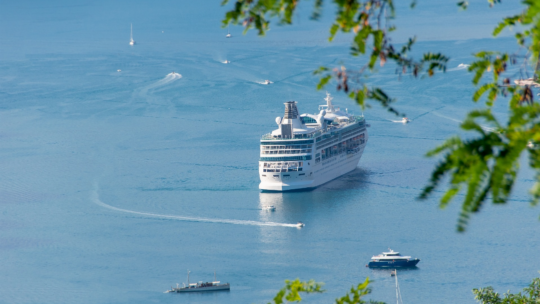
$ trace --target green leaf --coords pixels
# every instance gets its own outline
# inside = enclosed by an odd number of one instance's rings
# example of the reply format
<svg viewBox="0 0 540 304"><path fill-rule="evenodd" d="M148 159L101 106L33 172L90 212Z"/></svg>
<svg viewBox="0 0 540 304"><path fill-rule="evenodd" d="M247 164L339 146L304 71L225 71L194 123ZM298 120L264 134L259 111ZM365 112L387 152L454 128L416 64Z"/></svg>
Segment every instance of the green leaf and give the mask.
<svg viewBox="0 0 540 304"><path fill-rule="evenodd" d="M329 41L332 41L336 34L339 28L339 25L337 24L333 24L330 29L330 34Z"/></svg>
<svg viewBox="0 0 540 304"><path fill-rule="evenodd" d="M321 90L330 80L332 77L332 75L327 75L325 76L319 80L319 83L317 85L317 90Z"/></svg>

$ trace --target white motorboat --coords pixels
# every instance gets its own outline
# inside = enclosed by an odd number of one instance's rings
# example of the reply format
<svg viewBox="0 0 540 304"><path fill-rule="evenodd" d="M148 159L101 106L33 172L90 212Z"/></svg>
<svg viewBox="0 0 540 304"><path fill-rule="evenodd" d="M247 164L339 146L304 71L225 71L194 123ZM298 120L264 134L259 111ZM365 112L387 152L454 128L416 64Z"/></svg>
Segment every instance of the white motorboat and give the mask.
<svg viewBox="0 0 540 304"><path fill-rule="evenodd" d="M263 210L270 211L275 211L276 209L276 207L271 205L272 206L265 206L264 205Z"/></svg>
<svg viewBox="0 0 540 304"><path fill-rule="evenodd" d="M229 31L229 25L228 27L228 35L227 33L226 38L231 38L232 36Z"/></svg>
<svg viewBox="0 0 540 304"><path fill-rule="evenodd" d="M131 25L131 29L130 40L129 44L133 46L135 43L134 38L133 40L132 27L132 23Z"/></svg>
<svg viewBox="0 0 540 304"><path fill-rule="evenodd" d="M227 60L226 60L221 63L228 64L231 62Z"/></svg>
<svg viewBox="0 0 540 304"><path fill-rule="evenodd" d="M213 282L203 282L201 281L197 283L189 283L189 275L190 271L188 269L188 282L187 287L184 283L181 288L178 283L176 287L172 287L164 293L170 293L193 292L217 291L230 290L230 283L222 283L216 280L216 276L214 272L215 277Z"/></svg>
<svg viewBox="0 0 540 304"><path fill-rule="evenodd" d="M305 226L306 225L302 222L298 222L297 225L298 228L301 228Z"/></svg>
<svg viewBox="0 0 540 304"><path fill-rule="evenodd" d="M371 261L365 266L372 268L386 268L407 267L415 267L419 263L420 259L416 258L413 259L411 256L403 256L398 252L393 251L389 248L389 252L384 252L376 256L372 256Z"/></svg>
<svg viewBox="0 0 540 304"><path fill-rule="evenodd" d="M402 123L404 123L405 124L410 122L410 121L407 117L403 117L402 119Z"/></svg>
<svg viewBox="0 0 540 304"><path fill-rule="evenodd" d="M274 83L268 80L264 80L261 84L268 85L269 84L271 84Z"/></svg>

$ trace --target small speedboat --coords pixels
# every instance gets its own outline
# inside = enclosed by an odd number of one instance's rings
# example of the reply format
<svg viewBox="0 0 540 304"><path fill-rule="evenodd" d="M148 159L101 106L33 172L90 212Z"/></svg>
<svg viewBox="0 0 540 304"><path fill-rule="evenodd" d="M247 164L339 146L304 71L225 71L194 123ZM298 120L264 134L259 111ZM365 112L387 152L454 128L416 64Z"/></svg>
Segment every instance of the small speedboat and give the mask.
<svg viewBox="0 0 540 304"><path fill-rule="evenodd" d="M305 224L301 222L298 222L296 226L299 228L301 228L305 226Z"/></svg>
<svg viewBox="0 0 540 304"><path fill-rule="evenodd" d="M221 63L228 64L231 62L227 60L226 60Z"/></svg>
<svg viewBox="0 0 540 304"><path fill-rule="evenodd" d="M405 123L409 123L410 121L407 117L403 117L401 122L405 124Z"/></svg>
<svg viewBox="0 0 540 304"><path fill-rule="evenodd" d="M272 205L270 206L265 206L264 205L263 210L270 211L275 211L276 209L276 207Z"/></svg>
<svg viewBox="0 0 540 304"><path fill-rule="evenodd" d="M268 80L263 80L265 81L261 83L265 85L271 84L274 83Z"/></svg>
<svg viewBox="0 0 540 304"><path fill-rule="evenodd" d="M382 254L372 257L371 260L367 266L371 268L386 268L409 267L414 267L419 263L420 259L416 258L411 258L411 256L401 256L399 252L396 252L390 249L389 248L389 252L383 252Z"/></svg>

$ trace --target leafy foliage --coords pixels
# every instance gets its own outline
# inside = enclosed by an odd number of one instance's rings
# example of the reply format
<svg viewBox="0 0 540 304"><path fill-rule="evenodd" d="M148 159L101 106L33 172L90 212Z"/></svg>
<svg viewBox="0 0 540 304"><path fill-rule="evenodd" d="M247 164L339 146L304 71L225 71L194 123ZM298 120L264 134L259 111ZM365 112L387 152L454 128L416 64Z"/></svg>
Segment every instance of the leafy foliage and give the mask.
<svg viewBox="0 0 540 304"><path fill-rule="evenodd" d="M315 281L311 280L307 282L299 281L301 280L297 279L293 281L287 280L285 282L285 287L280 290L273 299L275 304L279 304L291 302L300 302L302 299L299 293L307 293L305 294L314 293L321 293L325 291L322 288L322 283L316 283Z"/></svg>
<svg viewBox="0 0 540 304"><path fill-rule="evenodd" d="M461 126L464 130L479 133L479 137L463 140L458 137L450 138L444 143L427 154L429 156L444 154L442 159L433 172L429 184L424 189L419 198L425 199L435 189L445 175L450 175L450 186L441 199L440 205L443 209L463 187L467 188L458 223L458 231L464 231L468 222L471 212L478 212L490 194L493 202L497 204L505 203L509 198L519 167L519 159L523 151L529 151L530 166L540 172L540 151L528 143L532 140L540 141L540 105L536 103L530 105L520 106L518 97L519 93L515 92L512 115L506 126L502 126L492 114L491 109L477 110L470 112ZM540 186L537 181L536 189L534 193L534 202L538 203ZM482 120L494 128L486 128L477 120Z"/></svg>
<svg viewBox="0 0 540 304"><path fill-rule="evenodd" d="M529 286L529 287L524 288L524 291L516 294L512 294L509 292L506 293L501 297L498 292L497 294L492 287L488 287L479 289L473 289L473 291L475 298L479 303L486 304L535 304L540 303L540 278L535 278Z"/></svg>
<svg viewBox="0 0 540 304"><path fill-rule="evenodd" d="M371 289L368 286L370 282L368 277L363 283L359 283L356 287L352 286L350 291L344 296L340 298L336 299L336 304L361 304L365 303L376 304L384 304L384 302L380 302L371 300L370 299L368 303L361 298L371 293Z"/></svg>
<svg viewBox="0 0 540 304"><path fill-rule="evenodd" d="M287 280L285 282L285 287L281 289L273 299L273 304L279 304L293 302L301 302L302 300L300 293L304 293L308 294L313 293L321 293L325 291L322 288L322 283L316 283L315 281L311 280L307 282L297 279L293 281ZM368 277L364 282L352 287L350 291L343 297L336 299L336 304L363 304L367 303L372 304L383 304L385 303L370 300L369 303L361 299L372 292L368 286L370 282Z"/></svg>
<svg viewBox="0 0 540 304"><path fill-rule="evenodd" d="M427 199L443 183L448 182L448 188L440 200L440 206L444 209L462 190L464 194L457 230L465 231L472 212L478 212L488 199L497 204L504 204L509 200L519 169L521 156L527 154L530 168L536 172L536 181L531 189L531 205L537 205L540 199L540 106L534 99L534 87L540 87L539 75L540 65L540 0L522 0L525 9L519 14L505 18L493 30L494 37L509 27L520 29L515 35L518 49L513 53L489 51L482 51L475 54L475 61L468 67L473 76L472 82L477 88L471 99L476 103L482 102L483 108L469 112L461 128L470 134L463 138L455 136L426 154L430 157L439 157L440 161L433 171L429 182L420 195L420 199ZM448 57L440 53L427 53L417 60L409 56L415 41L414 36L399 48L392 43L391 34L395 29L392 23L396 13L393 0L333 0L336 10L335 20L330 28L329 41L333 40L338 33L354 33L351 43L351 55L363 58L364 63L356 68L336 67L321 67L313 73L321 77L316 88L321 89L333 81L337 81L337 90L342 90L363 108L370 107L369 100L374 101L389 111L399 115L395 102L382 88L367 86L366 79L379 68L383 68L389 61L393 62L398 76L407 75L414 77L430 77L437 71L445 71ZM236 0L233 9L227 12L223 24L242 24L246 31L255 28L261 36L269 29L270 19L275 18L281 24L291 24L300 0ZM491 110L498 98L508 101L508 119L500 122ZM315 0L312 19L320 18L324 0ZM456 4L465 11L468 1L460 1ZM519 66L519 73L508 72L511 66ZM490 6L498 4L501 0L487 0ZM536 64L535 72L531 73L530 68ZM223 5L230 1L224 0Z"/></svg>
<svg viewBox="0 0 540 304"><path fill-rule="evenodd" d="M342 90L363 108L369 105L366 100L374 100L389 111L399 115L397 109L391 106L394 100L387 95L381 88L375 87L368 88L365 82L366 76L375 71L377 63L382 67L389 61L393 61L396 66L396 74L401 75L408 73L415 78L423 75L432 76L437 71L445 71L448 58L440 53L426 53L418 60L408 57L416 38L410 38L406 44L400 48L395 47L391 40L390 33L396 29L390 22L395 16L394 0L334 0L337 10L334 22L330 28L329 41L333 40L338 32L348 33L353 32L354 36L351 47L351 55L356 56L368 55L367 62L363 65L356 69L335 68L321 67L313 73L321 75L317 88L321 89L333 79L337 82L337 91ZM269 28L271 18L277 18L279 24L291 24L293 15L299 4L300 0L236 0L234 8L226 13L223 26L230 23L243 25L246 33L249 29L256 29L259 35L265 35ZM320 18L322 12L323 0L316 0L311 18L316 19ZM226 4L230 0L223 0L222 5ZM412 1L411 8L416 4Z"/></svg>
<svg viewBox="0 0 540 304"><path fill-rule="evenodd" d="M496 37L506 27L519 24L526 30L515 35L519 50L515 53L507 53L482 51L475 54L476 60L469 66L469 71L473 73L473 84L479 87L473 95L473 101L477 102L485 97L485 109L471 111L461 126L462 130L474 132L478 135L473 138L461 139L455 136L428 153L427 156L442 156L441 160L432 173L430 181L420 195L421 200L427 198L443 180L445 176L449 176L449 188L441 198L440 205L443 209L462 188L466 188L457 227L458 231L465 231L471 213L478 212L484 203L490 198L494 204L503 204L508 201L518 173L521 156L527 152L530 166L536 173L536 181L531 190L531 205L537 205L540 198L540 153L538 145L540 141L540 105L534 100L533 87L538 85L538 64L533 78L528 79L530 65L538 61L540 38L540 1L524 0L525 9L521 14L506 18L496 27L493 33ZM492 113L491 109L499 95L508 99L508 118L504 125L500 123ZM510 65L520 65L520 71L517 77L507 71ZM481 84L486 72L491 72L490 81ZM500 1L490 1L491 6ZM511 77L517 78L512 85ZM485 127L481 122L487 123L489 127Z"/></svg>

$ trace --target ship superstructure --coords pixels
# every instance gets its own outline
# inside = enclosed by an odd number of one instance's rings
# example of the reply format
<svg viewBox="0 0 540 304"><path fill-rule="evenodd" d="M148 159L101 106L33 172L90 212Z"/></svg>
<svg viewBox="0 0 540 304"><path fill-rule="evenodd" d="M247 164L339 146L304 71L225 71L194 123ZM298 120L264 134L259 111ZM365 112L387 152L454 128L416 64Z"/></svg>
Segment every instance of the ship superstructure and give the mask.
<svg viewBox="0 0 540 304"><path fill-rule="evenodd" d="M313 188L323 184L355 169L362 154L368 138L364 116L355 116L332 105L332 97L327 92L326 105L319 106L319 114L299 114L296 101L285 102L285 113L283 117L276 117L276 123L279 127L271 133L263 135L260 141L259 173L261 181L259 188L266 191L283 191Z"/></svg>

